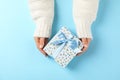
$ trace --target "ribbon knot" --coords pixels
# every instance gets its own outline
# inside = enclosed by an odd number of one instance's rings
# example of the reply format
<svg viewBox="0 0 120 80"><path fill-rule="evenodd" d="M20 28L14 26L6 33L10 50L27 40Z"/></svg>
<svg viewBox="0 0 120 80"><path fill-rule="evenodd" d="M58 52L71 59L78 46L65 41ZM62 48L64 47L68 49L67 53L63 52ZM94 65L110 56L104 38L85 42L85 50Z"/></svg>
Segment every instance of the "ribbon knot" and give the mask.
<svg viewBox="0 0 120 80"><path fill-rule="evenodd" d="M59 45L59 46L54 52L52 56L54 57L52 58L56 58L59 53L60 53L67 43L68 43L70 48L73 49L74 53L82 52L81 51L81 49L78 49L78 47L80 44L81 43L77 40L73 38L75 37L73 35L69 35L68 38L67 38L63 32L60 32L59 36L58 34L59 40L54 41L51 43L55 45Z"/></svg>

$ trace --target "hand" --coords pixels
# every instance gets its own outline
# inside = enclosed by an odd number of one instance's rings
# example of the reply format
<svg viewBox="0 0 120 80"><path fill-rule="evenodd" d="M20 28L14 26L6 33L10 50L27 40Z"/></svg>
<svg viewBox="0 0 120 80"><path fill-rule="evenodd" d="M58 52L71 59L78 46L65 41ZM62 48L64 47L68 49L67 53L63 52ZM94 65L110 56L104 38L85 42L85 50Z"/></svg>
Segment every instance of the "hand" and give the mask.
<svg viewBox="0 0 120 80"><path fill-rule="evenodd" d="M48 43L48 38L40 37L34 37L35 42L38 49L43 55L48 56L46 52L43 50L44 46Z"/></svg>
<svg viewBox="0 0 120 80"><path fill-rule="evenodd" d="M83 45L82 52L78 53L77 56L79 56L79 55L87 50L91 41L91 38L80 38L81 42L82 40Z"/></svg>

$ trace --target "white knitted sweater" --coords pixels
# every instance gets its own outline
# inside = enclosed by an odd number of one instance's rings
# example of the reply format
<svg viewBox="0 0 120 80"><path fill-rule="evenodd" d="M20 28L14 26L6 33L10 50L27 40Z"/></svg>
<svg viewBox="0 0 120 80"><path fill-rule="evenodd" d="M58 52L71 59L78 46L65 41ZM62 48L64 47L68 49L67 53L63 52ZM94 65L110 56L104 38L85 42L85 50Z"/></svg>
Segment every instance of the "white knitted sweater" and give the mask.
<svg viewBox="0 0 120 80"><path fill-rule="evenodd" d="M76 27L77 34L79 38L93 38L92 35L91 29L91 25L96 18L98 7L99 0L73 0L73 17ZM54 15L54 0L29 0L30 11L33 19L34 20L36 24L36 28L34 34L34 36L39 37L48 37L48 39L51 35L52 26Z"/></svg>

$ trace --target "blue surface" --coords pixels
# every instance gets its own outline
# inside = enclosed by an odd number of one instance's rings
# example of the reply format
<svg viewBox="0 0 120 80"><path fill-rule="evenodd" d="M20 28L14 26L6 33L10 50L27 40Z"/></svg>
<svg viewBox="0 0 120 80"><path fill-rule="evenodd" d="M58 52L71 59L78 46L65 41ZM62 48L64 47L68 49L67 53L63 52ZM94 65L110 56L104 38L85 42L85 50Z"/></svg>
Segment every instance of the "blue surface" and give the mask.
<svg viewBox="0 0 120 80"><path fill-rule="evenodd" d="M51 59L44 57L37 49L35 45L33 37L33 33L35 28L35 25L32 20L29 11L28 5L26 0L0 0L0 80L120 80L120 27L120 0L101 0L100 3L97 20L96 21L92 26L92 31L94 39L93 40L87 52L83 55L74 59L68 67L68 68L64 69L62 68L58 65ZM55 11L56 9L55 20L53 26L55 33L52 34L52 37L60 28L60 26L64 25L68 27L74 33L76 33L72 16L72 0L56 0L56 6Z"/></svg>

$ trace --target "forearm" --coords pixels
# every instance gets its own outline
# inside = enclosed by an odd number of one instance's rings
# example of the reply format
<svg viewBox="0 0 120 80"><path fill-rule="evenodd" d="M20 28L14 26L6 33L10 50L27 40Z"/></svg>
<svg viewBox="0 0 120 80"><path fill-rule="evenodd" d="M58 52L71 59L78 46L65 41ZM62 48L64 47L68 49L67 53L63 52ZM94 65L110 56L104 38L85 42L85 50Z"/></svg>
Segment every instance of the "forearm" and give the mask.
<svg viewBox="0 0 120 80"><path fill-rule="evenodd" d="M54 15L54 0L29 0L29 4L31 15L36 24L36 30L35 28L34 36L39 37L50 37L51 35L52 26Z"/></svg>
<svg viewBox="0 0 120 80"><path fill-rule="evenodd" d="M73 16L76 27L77 34L79 38L93 38L92 35L91 28L91 24L92 26L93 21L95 21L97 13L98 8L99 0L73 0Z"/></svg>

